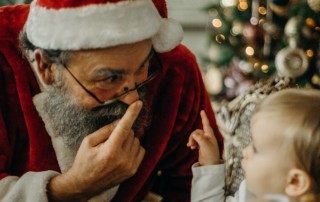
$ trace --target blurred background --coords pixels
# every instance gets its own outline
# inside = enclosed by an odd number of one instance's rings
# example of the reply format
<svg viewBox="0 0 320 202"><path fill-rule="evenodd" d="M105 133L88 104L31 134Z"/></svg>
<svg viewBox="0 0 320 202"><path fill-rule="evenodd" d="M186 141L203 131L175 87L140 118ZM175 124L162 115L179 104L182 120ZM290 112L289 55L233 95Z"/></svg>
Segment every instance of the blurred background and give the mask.
<svg viewBox="0 0 320 202"><path fill-rule="evenodd" d="M16 4L20 4L29 3L33 0L0 0L0 6L11 5Z"/></svg>
<svg viewBox="0 0 320 202"><path fill-rule="evenodd" d="M203 65L202 57L207 54L208 50L208 40L207 25L209 19L205 8L211 5L217 1L215 0L169 0L167 2L169 17L177 20L183 25L184 31L184 37L182 43L189 47L195 54L199 63L199 64Z"/></svg>

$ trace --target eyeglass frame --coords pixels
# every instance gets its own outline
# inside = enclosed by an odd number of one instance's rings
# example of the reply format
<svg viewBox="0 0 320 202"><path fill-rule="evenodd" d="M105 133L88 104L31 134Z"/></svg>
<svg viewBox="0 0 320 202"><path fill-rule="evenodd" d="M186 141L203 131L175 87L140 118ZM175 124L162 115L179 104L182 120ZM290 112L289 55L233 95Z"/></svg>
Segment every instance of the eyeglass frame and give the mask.
<svg viewBox="0 0 320 202"><path fill-rule="evenodd" d="M68 68L66 64L62 64L62 65L73 78L82 88L82 89L98 102L100 103L99 107L108 105L113 103L119 100L127 95L131 92L135 91L149 83L149 82L153 80L159 75L163 68L162 62L161 61L156 51L152 48L149 54L148 53L147 60L145 61L150 61L153 56L155 56L156 61L158 64L160 68L154 72L153 72L149 75L148 75L147 79L142 82L138 84L133 88L129 89L125 88L125 92L122 93L110 99L103 101L99 99L96 95L85 87L75 76ZM148 72L150 70L149 68Z"/></svg>

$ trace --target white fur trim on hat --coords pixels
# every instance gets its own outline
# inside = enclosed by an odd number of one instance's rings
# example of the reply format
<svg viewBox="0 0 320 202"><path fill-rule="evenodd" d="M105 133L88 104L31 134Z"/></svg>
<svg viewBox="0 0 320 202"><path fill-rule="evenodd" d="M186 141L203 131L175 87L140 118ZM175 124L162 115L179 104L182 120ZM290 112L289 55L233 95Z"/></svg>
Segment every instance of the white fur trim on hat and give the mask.
<svg viewBox="0 0 320 202"><path fill-rule="evenodd" d="M176 45L180 43L182 41L183 35L183 30L180 24L176 21L172 19L167 19L163 18L161 22L161 25L158 33L154 36L152 38L153 45L155 50L160 53L165 52L171 50L176 47Z"/></svg>
<svg viewBox="0 0 320 202"><path fill-rule="evenodd" d="M182 30L179 24L162 19L151 0L137 0L133 1L122 1L118 3L99 4L73 8L53 9L49 9L37 5L36 1L33 1L30 7L30 12L25 27L28 39L36 46L46 49L63 50L75 50L101 48L110 47L123 44L128 44L140 41L149 38L153 38L155 49L160 52L165 52L170 50L177 46L180 42L182 37ZM178 25L178 29L173 27Z"/></svg>

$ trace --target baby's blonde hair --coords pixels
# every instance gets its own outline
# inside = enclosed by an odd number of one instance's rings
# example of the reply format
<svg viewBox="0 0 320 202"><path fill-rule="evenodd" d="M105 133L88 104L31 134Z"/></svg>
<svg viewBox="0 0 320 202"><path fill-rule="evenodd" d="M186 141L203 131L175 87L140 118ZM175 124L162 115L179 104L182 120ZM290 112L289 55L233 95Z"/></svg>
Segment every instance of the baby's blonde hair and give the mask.
<svg viewBox="0 0 320 202"><path fill-rule="evenodd" d="M311 89L286 89L272 94L265 99L261 104L256 107L254 114L266 113L271 114L279 121L279 126L278 126L285 136L290 137L293 143L292 148L294 152L297 166L309 174L313 181L313 191L319 194L320 182L320 91Z"/></svg>

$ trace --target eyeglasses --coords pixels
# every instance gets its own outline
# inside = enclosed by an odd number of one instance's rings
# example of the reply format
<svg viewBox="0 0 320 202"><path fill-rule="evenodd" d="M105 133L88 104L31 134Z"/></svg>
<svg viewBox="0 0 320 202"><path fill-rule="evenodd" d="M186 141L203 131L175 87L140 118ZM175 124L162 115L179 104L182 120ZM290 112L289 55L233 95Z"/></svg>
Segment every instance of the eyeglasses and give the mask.
<svg viewBox="0 0 320 202"><path fill-rule="evenodd" d="M156 63L158 68L157 69L150 68L149 66L149 74L146 80L138 84L133 88L131 89L125 88L124 91L126 91L110 99L104 101L100 100L97 96L86 88L74 75L68 68L64 63L63 66L70 74L74 79L83 89L85 91L98 102L100 103L99 107L101 106L105 106L113 103L119 100L127 95L131 92L135 91L149 83L149 82L153 80L159 75L162 70L162 63L159 57L156 52L152 49L149 54L147 58L147 60L150 60L154 55L155 57ZM154 71L150 73L150 69L154 70Z"/></svg>

